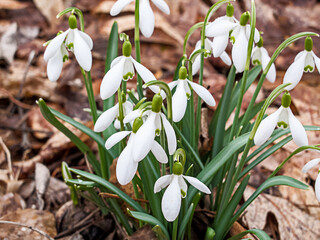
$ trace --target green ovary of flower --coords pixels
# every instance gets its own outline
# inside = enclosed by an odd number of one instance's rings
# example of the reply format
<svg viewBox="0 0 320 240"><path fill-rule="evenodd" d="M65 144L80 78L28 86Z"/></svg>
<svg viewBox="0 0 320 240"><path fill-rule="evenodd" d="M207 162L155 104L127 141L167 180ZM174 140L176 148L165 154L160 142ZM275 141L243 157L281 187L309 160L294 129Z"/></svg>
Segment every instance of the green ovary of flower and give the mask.
<svg viewBox="0 0 320 240"><path fill-rule="evenodd" d="M69 24L69 26L72 30L73 29L77 28L77 21L76 16L72 14L73 15L70 15L68 20Z"/></svg>
<svg viewBox="0 0 320 240"><path fill-rule="evenodd" d="M122 50L123 56L128 57L130 57L131 56L132 46L130 42L131 41L126 40L123 44Z"/></svg>
<svg viewBox="0 0 320 240"><path fill-rule="evenodd" d="M234 14L234 8L232 4L230 2L227 6L226 10L226 14L228 17L232 17Z"/></svg>
<svg viewBox="0 0 320 240"><path fill-rule="evenodd" d="M240 20L240 24L241 26L245 26L248 22L250 15L250 13L248 12L246 12L242 14Z"/></svg>
<svg viewBox="0 0 320 240"><path fill-rule="evenodd" d="M305 40L305 50L310 52L311 50L312 52L313 45L313 41L311 37L307 37Z"/></svg>
<svg viewBox="0 0 320 240"><path fill-rule="evenodd" d="M156 113L160 112L161 110L163 99L161 95L159 94L155 94L152 101L152 111Z"/></svg>
<svg viewBox="0 0 320 240"><path fill-rule="evenodd" d="M173 166L173 174L178 175L184 174L183 173L183 167L181 163L179 162L175 162Z"/></svg>
<svg viewBox="0 0 320 240"><path fill-rule="evenodd" d="M291 96L289 92L286 92L282 97L281 103L284 108L288 108L290 106L291 102Z"/></svg>
<svg viewBox="0 0 320 240"><path fill-rule="evenodd" d="M183 79L182 80L187 78L187 70L185 66L181 66L179 70L179 79Z"/></svg>

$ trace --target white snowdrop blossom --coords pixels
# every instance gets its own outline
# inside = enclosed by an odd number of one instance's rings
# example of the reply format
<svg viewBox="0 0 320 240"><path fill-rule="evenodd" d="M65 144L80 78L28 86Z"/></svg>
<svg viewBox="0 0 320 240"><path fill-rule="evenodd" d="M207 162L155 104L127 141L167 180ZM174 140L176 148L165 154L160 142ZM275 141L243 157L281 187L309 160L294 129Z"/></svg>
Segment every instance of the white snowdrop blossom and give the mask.
<svg viewBox="0 0 320 240"><path fill-rule="evenodd" d="M216 103L213 97L209 91L204 87L187 79L187 70L183 65L179 70L179 79L170 83L169 86L171 90L176 87L176 90L172 98L172 107L173 121L175 122L179 122L183 117L185 113L187 106L187 101L189 98L191 94L191 88L197 93L199 97L203 99L208 105L212 107L216 105Z"/></svg>
<svg viewBox="0 0 320 240"><path fill-rule="evenodd" d="M223 35L225 40L227 35L228 37L231 30L230 40L231 39L233 44L232 53L232 60L237 72L239 73L244 71L247 57L248 45L249 38L251 29L250 25L247 23L249 19L249 13L247 12L241 15L240 22L233 22L228 19L221 19L218 21L206 31L206 35L214 38L221 37L221 42L222 43L216 44L220 47L214 47L218 53L225 50L226 45L225 41L222 37ZM254 41L258 42L260 38L259 30L255 29L254 37Z"/></svg>
<svg viewBox="0 0 320 240"><path fill-rule="evenodd" d="M298 53L294 60L294 62L290 65L285 74L283 81L283 83L291 83L291 85L287 86L285 89L289 91L293 89L300 81L304 72L313 72L316 65L320 74L320 58L316 56L314 52L312 51L313 43L311 37L307 37L305 41L305 50L302 51Z"/></svg>
<svg viewBox="0 0 320 240"><path fill-rule="evenodd" d="M230 25L227 23L231 23L230 27L233 26L237 26L233 23L238 23L238 22L233 15L234 11L233 5L229 3L226 10L226 15L218 18L216 19L212 22L207 25L206 30L206 36L209 37L214 37L214 38L211 44L212 48L212 52L214 57L220 57L221 55L225 55L225 50L227 47L229 40L229 31L222 31L224 30L219 27L226 25L224 24ZM228 65L230 64L225 63Z"/></svg>
<svg viewBox="0 0 320 240"><path fill-rule="evenodd" d="M107 129L114 120L115 120L114 125L116 129L119 129L120 127L120 121L118 120L119 114L119 103L116 104L116 105L110 108L100 115L96 122L94 126L94 131L97 132L101 132ZM122 103L123 109L123 115L126 116L133 110L133 105L131 102L127 101L126 101Z"/></svg>
<svg viewBox="0 0 320 240"><path fill-rule="evenodd" d="M149 0L140 0L139 5L139 27L143 35L148 38L151 37L152 34L154 30L155 23L155 19L154 14L151 8ZM134 0L118 0L112 7L110 12L111 16L115 16L119 14L122 10L124 8L132 2ZM167 4L164 0L152 0L153 3L163 12L168 15L170 14L170 10Z"/></svg>
<svg viewBox="0 0 320 240"><path fill-rule="evenodd" d="M93 42L89 35L77 29L77 21L75 16L71 15L69 18L69 23L70 27L67 31L63 32L50 41L44 53L44 61L48 62L47 67L47 74L50 81L56 81L59 77L61 73L63 62L68 58L68 54L67 49L73 52L81 68L82 68L86 71L90 71L92 64L92 56L91 51L93 46Z"/></svg>
<svg viewBox="0 0 320 240"><path fill-rule="evenodd" d="M261 36L260 40L255 48L253 49L252 54L252 64L255 65L261 64L262 65L262 69L265 70L270 60L270 59L269 55L267 51L262 45L263 45L263 40ZM274 63L273 62L266 76L267 80L272 83L274 83L276 79L276 71Z"/></svg>
<svg viewBox="0 0 320 240"><path fill-rule="evenodd" d="M177 166L181 165L180 169L182 168L181 163L175 161L173 168L173 174L160 177L155 183L154 188L154 193L156 193L167 187L166 191L165 191L161 202L161 206L163 214L166 220L170 222L174 221L177 217L180 211L181 203L181 198L185 198L187 194L187 185L185 181L186 180L194 187L204 193L209 194L211 193L210 189L198 179L190 176L185 176L181 174L183 170L177 170Z"/></svg>
<svg viewBox="0 0 320 240"><path fill-rule="evenodd" d="M135 148L137 143L137 138L136 134L141 125L143 126L143 120L139 117L134 121L133 126L133 131L124 131L118 132L109 137L106 142L105 146L108 150L123 139L129 135L129 138L126 146L123 150L118 158L116 168L116 176L118 181L121 185L125 185L129 183L133 178L137 170L138 164L143 158L138 158L134 159L133 154ZM159 143L153 139L150 144L151 146L148 152L151 151L157 160L161 163L168 163L168 158L165 151Z"/></svg>
<svg viewBox="0 0 320 240"><path fill-rule="evenodd" d="M135 74L134 67L138 73L141 77L144 82L147 82L152 80L156 80L155 76L145 67L141 64L137 62L133 57L132 59L131 53L132 47L130 41L126 40L123 45L123 55L116 58L112 61L110 70L106 73L102 81L100 88L100 94L102 99L106 99L112 96L117 90L120 87L122 79L126 81L133 78ZM151 86L150 89L156 93L160 89L156 86Z"/></svg>
<svg viewBox="0 0 320 240"><path fill-rule="evenodd" d="M289 127L294 141L299 147L303 146L308 145L308 140L306 132L302 124L296 118L293 114L290 108L291 98L289 93L285 93L282 98L282 105L277 111L273 113L263 120L261 122L254 137L254 141L255 145L259 146L266 142L273 132L276 126L280 128L284 128L285 129Z"/></svg>
<svg viewBox="0 0 320 240"><path fill-rule="evenodd" d="M200 67L200 53L195 59L192 65L192 75L194 75L199 71ZM224 51L218 56L217 57L220 57L223 62L227 65L230 66L232 63L230 58L226 52ZM214 49L213 42L206 38L205 41L205 49L211 52L212 51L213 53ZM191 55L198 50L201 49L201 40L199 40L196 44L194 51L191 54ZM206 54L205 52L204 56L205 58L210 57L210 54ZM215 57L217 56L213 56Z"/></svg>
<svg viewBox="0 0 320 240"><path fill-rule="evenodd" d="M306 173L312 168L318 164L320 163L320 158L316 158L318 159L314 159L310 161L306 164L305 165L302 169L302 172ZM320 202L320 173L319 175L320 171L320 169L319 167L318 175L315 182L315 191L317 200Z"/></svg>
<svg viewBox="0 0 320 240"><path fill-rule="evenodd" d="M133 150L133 160L138 161L141 159L145 158L148 153L152 147L153 142L156 135L159 136L161 130L163 125L167 140L169 153L171 156L175 152L177 145L176 137L175 132L169 121L167 119L165 115L161 112L162 100L163 100L160 94L156 94L153 98L152 103L152 111L148 115L145 122L139 129L136 134L135 139L135 146Z"/></svg>

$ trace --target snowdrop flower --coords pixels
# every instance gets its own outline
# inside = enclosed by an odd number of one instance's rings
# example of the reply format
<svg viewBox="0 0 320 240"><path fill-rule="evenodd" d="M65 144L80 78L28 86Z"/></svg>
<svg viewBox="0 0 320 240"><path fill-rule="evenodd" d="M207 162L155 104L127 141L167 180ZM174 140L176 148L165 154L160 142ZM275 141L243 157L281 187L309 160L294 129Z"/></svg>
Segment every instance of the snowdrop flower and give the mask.
<svg viewBox="0 0 320 240"><path fill-rule="evenodd" d="M121 185L125 185L129 183L133 178L137 170L138 164L143 158L133 159L133 153L137 143L136 133L141 126L143 126L143 121L141 117L134 120L132 131L124 131L118 132L109 137L105 144L106 149L108 150L123 139L129 135L129 139L126 146L121 153L118 159L116 169L116 176L118 181ZM148 152L151 151L157 160L161 163L167 163L168 159L165 151L157 141L153 140L150 145L151 147Z"/></svg>
<svg viewBox="0 0 320 240"><path fill-rule="evenodd" d="M318 159L314 159L310 161L306 164L305 165L302 169L302 172L305 173L306 173L312 168L318 164L319 164L320 160L320 158L316 158ZM320 176L319 172L320 174L320 168L319 171L318 175L316 179L315 186L315 191L317 200L320 202Z"/></svg>
<svg viewBox="0 0 320 240"><path fill-rule="evenodd" d="M155 76L146 68L131 57L132 46L130 42L126 40L123 45L123 56L118 56L120 57L115 58L111 64L111 69L107 72L102 81L100 88L100 94L102 99L106 99L112 96L117 90L120 87L122 79L126 81L133 78L135 74L134 67L138 73L141 77L144 82L147 82L152 80L156 80ZM155 92L159 92L159 88L156 86L151 86L150 89Z"/></svg>
<svg viewBox="0 0 320 240"><path fill-rule="evenodd" d="M183 165L179 162L175 162L173 166L173 174L160 177L155 183L154 188L154 193L156 193L167 187L166 191L164 193L161 204L162 211L164 216L166 220L170 222L174 221L177 217L180 211L181 203L181 198L185 198L187 194L187 185L185 181L186 180L194 187L203 192L207 194L211 193L210 189L198 179L193 177L187 176L182 175L183 171Z"/></svg>
<svg viewBox="0 0 320 240"><path fill-rule="evenodd" d="M119 103L116 104L116 105L110 108L100 115L96 122L94 126L94 131L97 132L101 132L107 129L114 120L115 120L114 125L116 129L119 129L120 127L120 121L118 120L119 114ZM123 108L123 115L125 116L129 114L133 109L133 105L131 102L127 101L126 100L125 95L122 100L123 100L122 104Z"/></svg>
<svg viewBox="0 0 320 240"><path fill-rule="evenodd" d="M70 27L67 31L63 32L50 41L44 53L44 58L48 63L47 68L47 72L49 80L55 81L59 78L62 68L63 62L68 59L68 54L67 49L73 52L80 66L86 71L90 71L92 64L92 56L91 52L93 45L92 39L85 33L77 29L77 18L72 14L69 18L69 25Z"/></svg>
<svg viewBox="0 0 320 240"><path fill-rule="evenodd" d="M271 135L275 128L277 126L285 129L289 127L294 141L299 147L303 146L308 145L308 140L306 132L303 126L296 118L293 114L290 108L291 101L291 97L289 93L285 93L282 98L282 106L275 112L263 120L261 122L254 137L254 141L255 145L259 146L266 142Z"/></svg>
<svg viewBox="0 0 320 240"><path fill-rule="evenodd" d="M263 39L264 38L260 37L260 41L258 42L256 47L253 49L252 58L252 64L255 65L261 64L262 65L262 69L265 70L270 60L270 59L269 55L267 51L263 46ZM273 62L266 76L267 80L272 83L274 83L276 79L276 71L274 63Z"/></svg>
<svg viewBox="0 0 320 240"><path fill-rule="evenodd" d="M139 5L139 26L142 33L145 37L150 38L154 30L155 21L154 14L150 6L150 1L148 0L140 0ZM125 7L133 1L134 0L118 0L113 6L110 12L111 16L115 16L119 14L122 10ZM152 0L152 1L160 10L168 15L170 14L170 10L167 4L164 0Z"/></svg>
<svg viewBox="0 0 320 240"><path fill-rule="evenodd" d="M320 74L320 58L317 57L312 50L313 46L313 42L311 37L307 37L305 40L305 50L298 53L294 60L294 62L290 65L285 74L283 81L283 83L293 83L285 88L289 91L291 90L299 83L302 77L304 71L305 72L313 72L316 65Z"/></svg>
<svg viewBox="0 0 320 240"><path fill-rule="evenodd" d="M214 49L213 42L211 42L207 37L205 40L205 49L211 52L209 54L205 53L204 52L204 56L205 58L210 57L211 53ZM192 65L192 75L194 75L199 71L200 67L200 53L195 59ZM220 57L223 62L227 65L230 66L232 63L230 58L226 52L224 51L223 53L216 57ZM191 54L191 55L198 50L201 49L201 40L199 40L196 44L196 46L194 50Z"/></svg>
<svg viewBox="0 0 320 240"><path fill-rule="evenodd" d="M221 37L221 43L217 45L219 46L217 51L220 52L225 50L225 39L223 42L222 36L226 37L232 30L230 38L233 42L232 55L232 59L235 67L238 73L244 71L246 61L247 57L248 44L250 33L250 29L251 29L249 24L247 24L250 15L249 12L246 12L241 15L240 22L232 22L227 19L223 20L223 19L215 23L216 24L207 30L207 36L215 37L216 40L218 36ZM260 38L260 35L257 29L255 29L254 40L256 42L258 42Z"/></svg>
<svg viewBox="0 0 320 240"><path fill-rule="evenodd" d="M156 94L153 98L152 103L152 109L147 118L145 122L137 132L135 136L135 147L133 150L133 160L138 161L146 156L152 147L153 142L156 135L159 136L163 125L166 134L168 145L169 154L171 155L175 152L177 145L176 136L173 128L169 122L166 117L161 111L162 103L163 99L160 94Z"/></svg>
<svg viewBox="0 0 320 240"><path fill-rule="evenodd" d="M187 70L183 65L179 70L179 79L169 84L169 86L171 90L176 86L176 90L173 96L172 101L172 107L173 121L175 122L179 122L183 117L185 113L187 105L187 101L189 98L191 94L191 88L210 106L215 106L216 104L214 99L210 92L204 87L187 79Z"/></svg>
<svg viewBox="0 0 320 240"><path fill-rule="evenodd" d="M234 13L234 9L233 5L229 3L227 6L226 11L226 15L222 17L220 17L216 19L206 27L206 36L209 37L214 37L212 44L211 42L213 56L216 57L220 57L222 54L225 55L224 53L229 41L229 31L224 31L224 29L220 29L226 24L235 27L234 23L238 23L238 22L233 15Z"/></svg>

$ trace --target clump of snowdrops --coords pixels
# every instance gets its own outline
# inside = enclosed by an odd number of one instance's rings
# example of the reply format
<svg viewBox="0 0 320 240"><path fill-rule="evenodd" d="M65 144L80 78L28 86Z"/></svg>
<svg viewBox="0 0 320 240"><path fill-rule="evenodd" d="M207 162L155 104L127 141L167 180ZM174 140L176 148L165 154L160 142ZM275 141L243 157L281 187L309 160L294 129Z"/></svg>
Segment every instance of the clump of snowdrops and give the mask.
<svg viewBox="0 0 320 240"><path fill-rule="evenodd" d="M38 103L45 118L68 137L78 147L90 164L91 173L71 168L65 163L61 164L64 180L70 186L72 200L77 204L79 196L86 197L95 203L105 214L112 212L129 235L145 224L150 224L160 239L191 239L191 224L195 209L202 200L204 195L209 195L210 209L216 213L213 221L207 228L205 239L225 239L232 225L236 221L255 198L267 188L277 185L286 185L307 190L307 185L288 176L276 176L278 172L292 156L307 149L320 150L318 146L310 146L306 131L320 130L320 126L302 126L290 109L291 99L290 93L299 82L304 72L312 72L316 66L319 71L320 59L314 54L312 37L319 37L316 33L308 32L299 33L286 39L271 56L264 47L263 36L256 27L256 15L255 4L252 0L251 11L243 13L239 20L234 17L234 8L230 0L220 0L210 8L204 20L192 26L186 34L181 59L177 65L176 72L169 84L157 79L144 65L147 59L141 59L140 50L140 31L146 37L152 37L155 19L149 0L135 0L135 29L133 42L126 33L118 33L117 22L113 25L108 42L104 77L101 83L100 96L103 100L103 109L98 111L93 93L91 75L93 41L85 32L82 12L76 8L69 8L61 12L58 16L69 15L69 29L58 33L56 37L47 43L44 58L47 62L47 72L49 80L55 81L59 78L64 63L72 52L81 69L88 95L91 116L95 125L93 130L47 106L41 98ZM217 104L214 97L203 85L203 63L207 57L219 57L230 69L222 96L210 121L210 133L213 138L213 148L204 155L200 155L198 150L201 104L213 107ZM237 208L250 178L250 170L293 139L297 146L296 150L282 162L241 207ZM305 49L298 54L286 72L282 84L275 88L267 98L261 102L255 101L265 79L274 83L276 79L275 60L284 48L300 39L305 39ZM98 158L91 149L60 122L57 118L64 120L88 135L98 144ZM116 178L120 185L132 184L135 195L134 200L110 182L110 166L116 160ZM239 115L244 95L251 84L259 77L258 83L249 105L244 113ZM187 53L188 40L197 29L202 31L193 53ZM123 8L133 1L117 0L109 13L113 16L119 14ZM265 117L266 110L279 95L283 95L281 105L277 111ZM115 194L129 206L126 213L120 207L121 202L113 198L102 199L98 192ZM238 239L249 232L261 238L268 239L268 235L261 230L252 229L231 238ZM152 0L153 4L166 14L170 14L170 10L165 0ZM127 89L126 83L135 77L137 81L136 91ZM306 164L303 170L305 172L319 163L320 159L315 159ZM226 15L217 17L215 13L220 6L226 9ZM147 88L155 94L151 100L144 96ZM316 181L316 197L320 200L320 181ZM234 111L232 126L226 128L226 122ZM225 52L230 41L232 45L231 57ZM242 74L241 81L235 81L236 74ZM118 44L122 44L122 51L118 57ZM287 136L275 145L271 144L285 135ZM139 198L147 200L145 204L140 204ZM193 79L199 71L198 83ZM249 150L256 145L257 147L249 155ZM134 222L127 214L138 220Z"/></svg>

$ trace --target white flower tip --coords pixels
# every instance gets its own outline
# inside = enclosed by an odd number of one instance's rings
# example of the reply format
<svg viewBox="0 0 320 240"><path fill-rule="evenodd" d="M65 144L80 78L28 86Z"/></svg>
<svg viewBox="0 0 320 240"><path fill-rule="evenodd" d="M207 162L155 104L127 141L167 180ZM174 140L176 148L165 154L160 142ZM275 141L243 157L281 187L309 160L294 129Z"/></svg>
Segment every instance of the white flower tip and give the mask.
<svg viewBox="0 0 320 240"><path fill-rule="evenodd" d="M302 172L305 173L306 173L312 168L317 165L320 161L320 158L316 159L314 159L305 164L303 168L302 167Z"/></svg>

